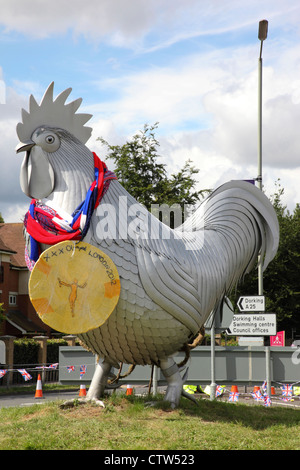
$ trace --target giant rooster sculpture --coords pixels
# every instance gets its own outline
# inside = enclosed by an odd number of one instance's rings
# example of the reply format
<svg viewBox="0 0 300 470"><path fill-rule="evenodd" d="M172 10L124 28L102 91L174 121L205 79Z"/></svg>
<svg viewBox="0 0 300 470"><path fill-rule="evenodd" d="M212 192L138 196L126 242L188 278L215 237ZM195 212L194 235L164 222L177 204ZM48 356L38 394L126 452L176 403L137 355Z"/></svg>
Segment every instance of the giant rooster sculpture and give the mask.
<svg viewBox="0 0 300 470"><path fill-rule="evenodd" d="M120 363L139 365L154 364L161 368L167 382L165 398L174 407L178 405L185 379L172 356L195 338L211 313L222 300L255 265L259 254L264 261L264 270L276 254L279 236L278 224L275 212L267 197L252 184L242 181L231 181L215 190L183 225L173 230L162 223L142 206L125 190L106 166L85 144L92 131L85 125L92 115L76 113L81 103L81 98L66 104L71 88L67 89L53 99L54 83L50 83L39 105L30 95L29 112L22 110L22 121L16 126L20 143L15 151L26 151L21 169L20 182L22 189L32 200L24 221L27 239L31 240L28 249L29 262L34 264L42 250L64 239L82 240L101 249L116 265L120 280L120 297L114 310L102 325L79 334L81 341L92 351L100 357L86 398L97 400L103 395L112 366L119 368ZM86 194L98 190L93 201L86 209ZM44 216L48 213L52 215L47 229Z"/></svg>

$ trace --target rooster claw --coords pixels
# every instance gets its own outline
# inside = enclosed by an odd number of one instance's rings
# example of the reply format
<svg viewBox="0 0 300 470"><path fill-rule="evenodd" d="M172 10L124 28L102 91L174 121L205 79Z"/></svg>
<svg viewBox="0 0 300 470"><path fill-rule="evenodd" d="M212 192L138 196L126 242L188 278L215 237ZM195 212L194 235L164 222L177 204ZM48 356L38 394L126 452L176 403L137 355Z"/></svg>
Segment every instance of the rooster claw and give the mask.
<svg viewBox="0 0 300 470"><path fill-rule="evenodd" d="M97 406L101 406L101 407L105 408L105 404L100 400L95 398L80 398L76 399L77 398L69 400L68 400L64 402L64 403L60 405L60 408L68 408L73 407L79 404L84 404L91 403Z"/></svg>

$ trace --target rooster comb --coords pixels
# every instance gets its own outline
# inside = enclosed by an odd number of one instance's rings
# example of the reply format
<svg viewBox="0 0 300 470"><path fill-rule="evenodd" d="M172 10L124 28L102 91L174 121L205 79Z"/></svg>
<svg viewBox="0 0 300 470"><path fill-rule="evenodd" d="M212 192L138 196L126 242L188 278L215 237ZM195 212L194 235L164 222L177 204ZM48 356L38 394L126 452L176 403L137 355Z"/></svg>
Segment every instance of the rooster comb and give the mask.
<svg viewBox="0 0 300 470"><path fill-rule="evenodd" d="M68 131L83 143L85 144L91 134L92 128L83 126L92 116L91 114L75 114L81 104L83 98L79 98L65 105L65 103L73 88L69 88L63 91L53 100L54 81L48 87L39 105L32 94L29 99L29 113L22 108L22 122L17 123L17 134L21 142L25 142L31 139L32 134L38 127L45 126L60 128Z"/></svg>

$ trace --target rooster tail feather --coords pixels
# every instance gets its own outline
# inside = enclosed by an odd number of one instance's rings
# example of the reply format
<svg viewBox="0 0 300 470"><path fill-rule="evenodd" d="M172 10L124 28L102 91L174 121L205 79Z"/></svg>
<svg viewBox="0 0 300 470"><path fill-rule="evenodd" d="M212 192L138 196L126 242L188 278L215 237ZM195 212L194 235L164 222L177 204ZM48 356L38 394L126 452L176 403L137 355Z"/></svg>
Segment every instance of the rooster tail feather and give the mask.
<svg viewBox="0 0 300 470"><path fill-rule="evenodd" d="M187 232L191 231L214 230L221 232L239 234L239 239L246 245L254 247L252 255L246 268L244 274L250 272L254 265L257 259L257 254L260 253L263 260L263 270L265 270L276 254L279 242L279 226L276 213L270 201L263 192L252 184L248 182L240 180L234 180L224 184L211 193L203 202L194 213L179 229Z"/></svg>

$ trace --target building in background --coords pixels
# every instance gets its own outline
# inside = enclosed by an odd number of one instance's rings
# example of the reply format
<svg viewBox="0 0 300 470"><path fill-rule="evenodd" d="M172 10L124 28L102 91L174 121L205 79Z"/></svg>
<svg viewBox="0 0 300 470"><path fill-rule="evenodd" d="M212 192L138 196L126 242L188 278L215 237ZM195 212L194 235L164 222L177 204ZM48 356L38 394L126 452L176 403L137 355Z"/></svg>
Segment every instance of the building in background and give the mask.
<svg viewBox="0 0 300 470"><path fill-rule="evenodd" d="M27 267L24 254L25 248L25 241L23 235L23 223L0 223L0 301L3 305L4 313L4 319L0 320L0 335L12 335L18 337L37 335L41 334L43 335L52 336L55 332L41 321L31 303L28 291L28 284L30 273Z"/></svg>

